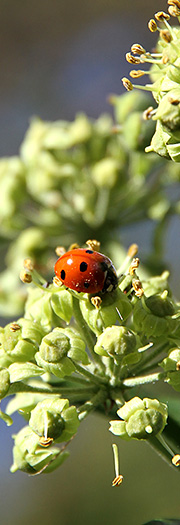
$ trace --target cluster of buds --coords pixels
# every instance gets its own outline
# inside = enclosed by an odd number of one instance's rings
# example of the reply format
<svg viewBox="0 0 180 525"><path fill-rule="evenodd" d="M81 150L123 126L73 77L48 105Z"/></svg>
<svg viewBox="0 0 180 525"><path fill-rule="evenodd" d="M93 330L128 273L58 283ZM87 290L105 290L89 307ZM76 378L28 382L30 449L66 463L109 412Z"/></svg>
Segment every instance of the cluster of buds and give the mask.
<svg viewBox="0 0 180 525"><path fill-rule="evenodd" d="M136 256L138 248L134 243L128 250L126 258L118 271L119 285L111 293L101 294L95 296L68 289L56 282L45 286L43 280L29 260L25 260L25 270L31 277L28 281L29 292L24 316L0 329L0 398L16 395L6 405L6 412L0 412L0 416L8 425L12 424L11 415L18 410L25 416L26 426L14 437L13 462L11 471L22 470L31 474L51 471L61 465L68 455L66 447L75 434L81 421L93 410L97 410L114 403L121 421L111 421L110 431L125 440L136 439L150 440L160 436L167 424L167 406L155 399L133 397L129 400L131 389L149 383L153 384L160 380L167 382L176 390L180 390L180 355L179 306L170 295L167 282L168 272L141 282L136 273L139 268L139 260ZM122 480L117 474L112 486L118 486ZM88 246L97 247L96 241L88 241ZM139 283L138 287L134 286L134 280Z"/></svg>
<svg viewBox="0 0 180 525"><path fill-rule="evenodd" d="M169 22L170 15L180 20L180 4L179 0L168 0L168 14L162 11L156 12L154 19L149 20L148 27L151 32L159 32L159 38L155 52L149 53L139 44L132 45L131 52L126 54L126 58L129 63L137 65L147 64L152 66L149 70L140 69L130 71L131 78L135 79L148 74L153 83L139 86L132 84L130 80L126 78L122 79L125 88L130 91L135 87L152 92L152 94L157 104L157 108L150 106L144 113L144 118L147 120L151 119L156 122L156 129L151 141L150 146L146 147L146 152L150 152L154 151L164 157L170 158L176 162L180 162L180 139L179 135L180 125L180 56L179 52L180 46L180 28L171 26Z"/></svg>

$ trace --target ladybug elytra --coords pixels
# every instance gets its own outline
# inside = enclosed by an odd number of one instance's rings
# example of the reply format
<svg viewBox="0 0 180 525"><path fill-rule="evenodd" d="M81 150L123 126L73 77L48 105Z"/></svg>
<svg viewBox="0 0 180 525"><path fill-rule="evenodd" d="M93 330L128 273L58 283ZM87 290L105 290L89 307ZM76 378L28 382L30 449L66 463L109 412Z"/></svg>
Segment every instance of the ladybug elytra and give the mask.
<svg viewBox="0 0 180 525"><path fill-rule="evenodd" d="M110 259L101 253L88 249L76 248L78 249L71 250L62 255L57 261L54 268L56 275L66 287L79 292L97 293L101 291L103 293L113 291L118 285L118 277L115 269Z"/></svg>

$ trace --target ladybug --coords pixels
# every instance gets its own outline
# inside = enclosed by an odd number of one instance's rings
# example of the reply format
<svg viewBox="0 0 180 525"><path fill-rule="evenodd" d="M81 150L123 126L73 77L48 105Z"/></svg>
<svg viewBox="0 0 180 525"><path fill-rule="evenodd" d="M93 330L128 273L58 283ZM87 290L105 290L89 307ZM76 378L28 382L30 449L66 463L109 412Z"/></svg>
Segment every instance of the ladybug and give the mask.
<svg viewBox="0 0 180 525"><path fill-rule="evenodd" d="M118 285L118 277L115 269L110 259L101 253L88 249L77 248L69 251L62 255L57 261L54 268L56 276L60 279L63 284L67 287L78 292L96 293L100 292L104 293L113 291Z"/></svg>

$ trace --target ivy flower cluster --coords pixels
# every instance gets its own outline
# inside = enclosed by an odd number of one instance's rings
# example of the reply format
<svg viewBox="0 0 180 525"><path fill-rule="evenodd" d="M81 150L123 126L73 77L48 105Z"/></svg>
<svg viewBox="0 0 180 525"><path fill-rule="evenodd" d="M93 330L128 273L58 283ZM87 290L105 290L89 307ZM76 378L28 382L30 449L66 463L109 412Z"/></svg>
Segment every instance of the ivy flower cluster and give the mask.
<svg viewBox="0 0 180 525"><path fill-rule="evenodd" d="M98 238L101 242L102 250L118 265L126 253L121 240L121 232L125 226L147 219L154 221L156 232L151 264L163 253L162 244L162 235L158 236L158 225L161 230L173 213L179 213L179 203L166 192L167 185L174 185L179 179L179 173L155 154L146 155L144 148L148 145L155 130L155 124L152 120L144 121L141 115L151 101L150 95L133 91L120 96L112 95L109 99L114 109L115 118L104 114L94 121L83 114L78 114L73 122L58 121L54 122L44 122L38 118L32 121L21 146L19 156L0 160L0 212L1 234L0 242L4 256L4 269L0 275L0 313L4 316L17 316L22 313L26 294L24 287L20 284L19 275L23 259L29 257L47 279L51 278L53 265L55 261L54 250L59 243L67 247L76 240L81 246L86 238Z"/></svg>
<svg viewBox="0 0 180 525"><path fill-rule="evenodd" d="M146 147L146 152L150 152L154 151L164 157L171 159L176 162L180 162L180 50L180 31L179 27L171 26L169 21L170 16L175 17L178 22L180 21L180 0L168 0L168 13L162 11L156 12L154 18L149 21L148 25L150 32L159 32L159 38L155 52L148 52L139 44L133 44L130 52L126 53L126 58L129 63L137 65L147 64L151 66L149 70L140 69L131 71L130 75L133 79L141 77L148 74L152 83L144 86L139 85L134 85L129 79L124 77L122 81L126 89L131 91L135 87L151 92L157 104L156 109L151 105L144 113L144 119L153 119L156 123L156 129L151 141L150 146Z"/></svg>
<svg viewBox="0 0 180 525"><path fill-rule="evenodd" d="M32 474L51 471L60 466L68 456L67 446L74 437L82 421L94 410L107 413L111 416L110 431L118 437L127 440L135 439L149 441L170 463L178 451L171 449L162 434L167 424L168 406L161 400L143 395L144 385L153 385L155 393L157 382L169 383L175 391L180 391L180 327L179 323L180 307L171 295L168 284L168 272L146 280L140 280L138 273L139 262L136 245L131 245L122 266L118 269L119 285L113 292L98 295L77 292L67 289L55 277L54 282L45 284L42 276L38 274L30 260L25 261L21 277L27 283L28 293L24 316L2 328L0 335L0 398L9 398L5 411L0 411L0 416L10 426L14 412L19 411L27 423L14 437L12 473L19 470ZM114 486L123 481L118 479ZM178 459L174 460L174 464L178 465Z"/></svg>

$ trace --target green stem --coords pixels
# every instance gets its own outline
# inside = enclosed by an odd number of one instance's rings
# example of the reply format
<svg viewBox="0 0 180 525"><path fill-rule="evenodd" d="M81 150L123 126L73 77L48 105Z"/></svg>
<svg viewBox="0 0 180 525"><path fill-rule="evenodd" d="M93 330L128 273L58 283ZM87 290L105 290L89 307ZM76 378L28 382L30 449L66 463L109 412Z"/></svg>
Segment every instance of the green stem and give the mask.
<svg viewBox="0 0 180 525"><path fill-rule="evenodd" d="M107 392L105 389L101 389L88 401L86 402L77 410L79 414L79 419L82 420L86 417L87 417L89 413L93 411L96 408L103 403L104 403L107 398Z"/></svg>
<svg viewBox="0 0 180 525"><path fill-rule="evenodd" d="M174 467L172 463L173 452L170 450L166 443L161 435L159 436L152 436L148 439L147 443L160 455L162 459L166 461L171 467Z"/></svg>
<svg viewBox="0 0 180 525"><path fill-rule="evenodd" d="M141 376L130 378L125 379L122 383L123 386L126 387L132 387L150 383L152 383L156 382L160 380L164 380L165 379L167 375L166 372L157 372L159 373L148 374L150 375Z"/></svg>
<svg viewBox="0 0 180 525"><path fill-rule="evenodd" d="M26 384L22 382L14 382L14 383L10 385L10 387L8 391L8 396L14 394L26 392L30 393L51 394L57 394L65 396L66 395L76 395L83 397L83 398L90 394L94 393L94 388L92 385L84 387L76 388L72 387L53 387L51 386L43 387L36 385L33 386L31 385Z"/></svg>
<svg viewBox="0 0 180 525"><path fill-rule="evenodd" d="M104 372L104 366L101 359L94 351L94 346L95 342L94 339L94 335L89 329L89 328L82 315L79 304L79 299L78 299L73 296L73 312L75 320L78 326L80 332L88 348L91 357L93 361L95 361Z"/></svg>
<svg viewBox="0 0 180 525"><path fill-rule="evenodd" d="M88 378L90 382L95 384L99 386L102 385L106 385L108 382L108 380L99 376L94 374L86 369L86 368L81 365L77 364L72 358L71 360L75 366L77 371L81 374Z"/></svg>

